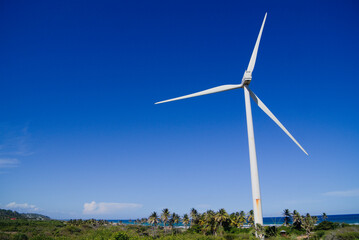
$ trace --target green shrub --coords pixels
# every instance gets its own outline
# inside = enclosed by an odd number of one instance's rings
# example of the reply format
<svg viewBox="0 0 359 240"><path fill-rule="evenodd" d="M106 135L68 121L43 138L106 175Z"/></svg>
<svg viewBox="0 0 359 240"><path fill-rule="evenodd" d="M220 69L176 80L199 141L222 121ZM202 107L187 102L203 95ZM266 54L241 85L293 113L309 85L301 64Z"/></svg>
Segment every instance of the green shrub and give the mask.
<svg viewBox="0 0 359 240"><path fill-rule="evenodd" d="M242 228L232 227L231 229L230 227L229 233L233 233L235 234L242 233L248 233L250 232L250 228Z"/></svg>
<svg viewBox="0 0 359 240"><path fill-rule="evenodd" d="M337 238L335 239L342 240L354 240L359 239L359 232L346 232L344 233L340 233L336 235Z"/></svg>
<svg viewBox="0 0 359 240"><path fill-rule="evenodd" d="M16 233L18 234L14 234L11 239L14 240L28 240L28 239L27 235L26 235L22 233Z"/></svg>
<svg viewBox="0 0 359 240"><path fill-rule="evenodd" d="M325 231L323 230L319 230L321 231L314 232L316 233L309 238L312 240L318 240L323 239L324 234L325 236Z"/></svg>
<svg viewBox="0 0 359 240"><path fill-rule="evenodd" d="M43 234L39 235L36 236L31 238L31 240L52 240L54 239L50 237Z"/></svg>
<svg viewBox="0 0 359 240"><path fill-rule="evenodd" d="M128 235L124 232L116 232L111 236L111 240L128 240L130 239Z"/></svg>
<svg viewBox="0 0 359 240"><path fill-rule="evenodd" d="M341 225L338 223L336 223L328 221L324 221L320 223L316 226L315 226L314 230L316 231L321 230L332 230L337 228Z"/></svg>
<svg viewBox="0 0 359 240"><path fill-rule="evenodd" d="M243 233L243 232L239 234L238 233L238 238L236 239L243 239L243 240L247 239L251 239L252 238L251 234L247 233Z"/></svg>
<svg viewBox="0 0 359 240"><path fill-rule="evenodd" d="M187 231L189 233L201 233L202 229L201 226L197 225L194 225L190 227Z"/></svg>
<svg viewBox="0 0 359 240"><path fill-rule="evenodd" d="M303 229L299 229L301 230L295 228L291 228L287 233L291 235L295 235L299 236L304 234L307 232Z"/></svg>
<svg viewBox="0 0 359 240"><path fill-rule="evenodd" d="M269 226L265 228L265 236L266 238L273 237L277 236L278 234L278 230L276 226Z"/></svg>
<svg viewBox="0 0 359 240"><path fill-rule="evenodd" d="M349 227L351 225L347 223L341 223L340 226L344 228L345 227Z"/></svg>
<svg viewBox="0 0 359 240"><path fill-rule="evenodd" d="M238 238L236 234L226 233L228 234L224 235L224 239L227 240L233 240L238 239Z"/></svg>
<svg viewBox="0 0 359 240"><path fill-rule="evenodd" d="M3 240L9 240L10 238L10 234L6 233L4 233L0 232L0 239Z"/></svg>
<svg viewBox="0 0 359 240"><path fill-rule="evenodd" d="M359 226L349 226L351 227L339 228L335 229L337 230L333 230L326 232L325 237L326 240L346 240L359 239Z"/></svg>
<svg viewBox="0 0 359 240"><path fill-rule="evenodd" d="M69 232L71 234L80 233L81 231L82 230L78 227L74 226L66 226L65 231Z"/></svg>

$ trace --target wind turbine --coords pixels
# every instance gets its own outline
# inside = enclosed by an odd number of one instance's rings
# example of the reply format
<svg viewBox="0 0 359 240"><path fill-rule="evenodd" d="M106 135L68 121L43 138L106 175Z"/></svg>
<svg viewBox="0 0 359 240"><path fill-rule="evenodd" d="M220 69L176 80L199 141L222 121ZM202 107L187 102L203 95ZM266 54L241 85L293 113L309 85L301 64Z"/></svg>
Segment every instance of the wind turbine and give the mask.
<svg viewBox="0 0 359 240"><path fill-rule="evenodd" d="M194 97L230 90L240 88L244 88L245 98L245 102L247 125L249 147L250 163L251 178L252 188L253 208L254 212L254 220L255 224L259 224L263 225L262 208L261 204L260 189L255 144L252 116L250 98L251 97L258 106L298 145L298 146L304 153L308 155L308 154L289 132L272 113L256 95L249 89L249 85L252 79L252 74L255 64L259 45L264 25L266 20L267 14L266 13L253 51L247 69L244 73L241 84L223 85L195 93L163 101L158 102L154 103L157 104L179 100Z"/></svg>

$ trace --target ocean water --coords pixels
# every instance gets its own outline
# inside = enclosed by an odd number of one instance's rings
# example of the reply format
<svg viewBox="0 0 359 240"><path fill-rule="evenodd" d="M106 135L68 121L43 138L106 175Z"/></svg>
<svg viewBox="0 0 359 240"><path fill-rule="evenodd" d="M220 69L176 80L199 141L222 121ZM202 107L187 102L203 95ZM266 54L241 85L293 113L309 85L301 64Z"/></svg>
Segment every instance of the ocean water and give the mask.
<svg viewBox="0 0 359 240"><path fill-rule="evenodd" d="M359 224L359 214L348 214L344 215L327 215L328 218L327 221L342 223L355 224ZM284 217L264 217L263 220L264 225L282 225L284 221ZM317 216L318 218L318 223L322 221L323 221L321 216Z"/></svg>
<svg viewBox="0 0 359 240"><path fill-rule="evenodd" d="M359 225L359 214L347 214L343 215L327 215L328 217L327 221L342 223L355 224ZM284 220L284 217L264 217L263 220L264 225L282 225ZM114 222L120 222L120 221L124 224L135 224L135 220L109 220L107 221ZM318 223L322 221L322 217L317 215L318 219ZM177 226L184 226L181 224L177 224Z"/></svg>

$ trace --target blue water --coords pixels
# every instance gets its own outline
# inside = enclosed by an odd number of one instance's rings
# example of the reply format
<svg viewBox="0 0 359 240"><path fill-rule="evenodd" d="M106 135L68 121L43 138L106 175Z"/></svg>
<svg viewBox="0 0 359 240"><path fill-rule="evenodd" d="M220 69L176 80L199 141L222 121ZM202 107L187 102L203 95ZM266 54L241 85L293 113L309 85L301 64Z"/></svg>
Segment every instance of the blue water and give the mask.
<svg viewBox="0 0 359 240"><path fill-rule="evenodd" d="M344 215L327 215L328 218L327 221L342 223L355 224L359 224L359 214L348 214ZM264 225L270 225L274 224L278 225L282 225L284 221L284 217L264 217L263 220ZM321 216L317 216L318 218L318 223L322 221L322 217Z"/></svg>
<svg viewBox="0 0 359 240"><path fill-rule="evenodd" d="M327 215L328 217L327 221L342 223L355 224L359 224L359 214L348 214L344 215ZM264 217L263 220L264 225L282 225L285 218L281 217ZM120 222L120 221L124 224L135 224L135 220L109 220L107 221L114 222ZM322 217L321 216L317 216L319 221L318 222L318 223L322 221ZM177 226L183 226L182 224L178 224Z"/></svg>

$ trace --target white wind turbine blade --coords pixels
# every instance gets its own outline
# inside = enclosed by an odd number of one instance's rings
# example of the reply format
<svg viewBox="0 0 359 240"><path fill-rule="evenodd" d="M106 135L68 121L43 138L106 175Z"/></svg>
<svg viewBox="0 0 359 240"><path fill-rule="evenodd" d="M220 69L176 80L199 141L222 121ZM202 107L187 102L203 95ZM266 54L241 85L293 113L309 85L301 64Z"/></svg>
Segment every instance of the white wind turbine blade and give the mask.
<svg viewBox="0 0 359 240"><path fill-rule="evenodd" d="M304 149L289 132L280 122L273 114L258 97L246 86L243 86L249 91L250 95L255 102L270 118L286 133L298 146L304 153L308 155L308 154Z"/></svg>
<svg viewBox="0 0 359 240"><path fill-rule="evenodd" d="M252 53L251 57L247 70L247 72L251 72L252 73L254 68L258 51L259 45L261 38L262 33L266 19L267 15L267 13L266 12L264 19L258 36L257 39L254 49Z"/></svg>
<svg viewBox="0 0 359 240"><path fill-rule="evenodd" d="M226 91L243 87L243 85L241 84L236 84L234 85L223 85L195 93L179 97L158 102L154 103L157 104L174 101L183 99L195 97L209 94Z"/></svg>

